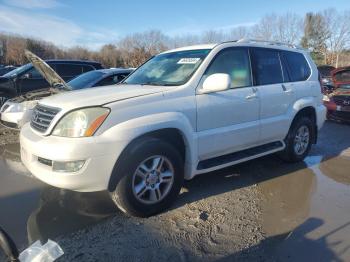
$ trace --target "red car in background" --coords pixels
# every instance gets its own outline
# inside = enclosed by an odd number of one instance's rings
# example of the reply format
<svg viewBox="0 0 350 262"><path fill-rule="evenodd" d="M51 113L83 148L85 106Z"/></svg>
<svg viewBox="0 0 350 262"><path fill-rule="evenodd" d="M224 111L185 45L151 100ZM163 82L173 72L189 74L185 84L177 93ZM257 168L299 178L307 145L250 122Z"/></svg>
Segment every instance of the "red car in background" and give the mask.
<svg viewBox="0 0 350 262"><path fill-rule="evenodd" d="M350 122L350 67L341 67L343 68L338 68L332 71L331 73L334 86L334 90L332 93L325 95L323 99L324 103L327 108L327 118L333 120L348 122Z"/></svg>

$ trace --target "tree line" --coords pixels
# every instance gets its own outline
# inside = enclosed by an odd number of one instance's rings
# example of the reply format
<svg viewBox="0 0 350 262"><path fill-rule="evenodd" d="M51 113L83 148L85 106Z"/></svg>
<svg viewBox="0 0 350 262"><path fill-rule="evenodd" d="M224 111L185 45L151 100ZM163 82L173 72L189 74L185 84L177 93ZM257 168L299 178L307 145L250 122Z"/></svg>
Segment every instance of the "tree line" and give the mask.
<svg viewBox="0 0 350 262"><path fill-rule="evenodd" d="M99 61L106 67L136 67L154 55L165 50L187 45L218 42L246 38L268 40L282 42L294 45L299 45L310 50L316 64L328 64L336 66L350 65L350 10L338 12L333 8L318 12L309 12L303 17L293 13L288 13L281 15L271 14L263 16L256 25L235 27L230 30L210 30L195 34L187 34L175 36L168 36L157 29L144 32L131 34L103 46L99 50L94 51L82 46L77 46L69 48L58 47L53 43L37 39L28 38L8 33L0 33L0 63L19 65L27 63L24 53L24 49L30 50L44 59L82 59Z"/></svg>

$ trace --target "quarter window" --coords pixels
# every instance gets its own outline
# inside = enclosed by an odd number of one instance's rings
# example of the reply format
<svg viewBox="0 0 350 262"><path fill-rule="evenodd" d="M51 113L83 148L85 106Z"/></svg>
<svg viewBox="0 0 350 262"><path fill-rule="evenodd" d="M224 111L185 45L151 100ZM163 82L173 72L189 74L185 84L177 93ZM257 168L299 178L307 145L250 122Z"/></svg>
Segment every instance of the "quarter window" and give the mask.
<svg viewBox="0 0 350 262"><path fill-rule="evenodd" d="M233 48L229 48L231 49L226 49L220 52L214 59L208 68L205 74L206 77L216 73L224 73L230 75L232 83L231 86L233 88L237 88L242 87L251 86L252 81L251 80L251 75L249 57L247 49Z"/></svg>
<svg viewBox="0 0 350 262"><path fill-rule="evenodd" d="M256 85L266 85L270 84L283 83L283 76L281 67L281 63L278 51L270 49L260 48L262 49L253 49L253 57L254 73L255 77Z"/></svg>
<svg viewBox="0 0 350 262"><path fill-rule="evenodd" d="M310 68L303 54L295 52L287 51L283 51L283 54L287 62L289 69L291 81L295 82L296 81L303 81L307 79L310 75Z"/></svg>

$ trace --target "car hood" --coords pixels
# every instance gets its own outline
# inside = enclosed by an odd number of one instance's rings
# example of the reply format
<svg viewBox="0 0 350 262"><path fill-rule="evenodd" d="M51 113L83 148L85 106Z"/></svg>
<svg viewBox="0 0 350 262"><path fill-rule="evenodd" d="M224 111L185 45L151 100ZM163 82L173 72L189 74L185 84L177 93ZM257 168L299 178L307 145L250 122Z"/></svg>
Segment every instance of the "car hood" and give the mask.
<svg viewBox="0 0 350 262"><path fill-rule="evenodd" d="M62 86L67 89L69 89L69 88L64 80L50 67L47 63L31 52L27 50L25 50L25 55L27 58L38 71L48 82L52 87L58 86Z"/></svg>
<svg viewBox="0 0 350 262"><path fill-rule="evenodd" d="M53 88L43 88L45 89L41 89L26 93L20 96L10 99L11 102L20 103L27 101L39 100L46 97L56 94L58 94L65 91L63 89Z"/></svg>
<svg viewBox="0 0 350 262"><path fill-rule="evenodd" d="M173 88L173 87L156 86L142 85L129 85L121 84L119 85L114 85L102 87L73 91L49 97L42 100L40 104L58 108L63 108L67 110L84 107L104 105L114 102L157 93Z"/></svg>

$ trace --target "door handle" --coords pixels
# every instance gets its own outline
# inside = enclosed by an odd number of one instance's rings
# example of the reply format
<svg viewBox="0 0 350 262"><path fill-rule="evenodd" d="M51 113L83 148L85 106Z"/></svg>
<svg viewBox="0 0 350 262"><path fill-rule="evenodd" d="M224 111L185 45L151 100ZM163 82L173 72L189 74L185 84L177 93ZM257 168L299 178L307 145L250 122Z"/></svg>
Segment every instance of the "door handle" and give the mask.
<svg viewBox="0 0 350 262"><path fill-rule="evenodd" d="M245 97L248 101L249 100L253 99L258 98L258 95L255 93L248 95Z"/></svg>
<svg viewBox="0 0 350 262"><path fill-rule="evenodd" d="M291 89L287 89L285 85L283 84L282 83L282 88L284 92L288 94L292 94L293 93L293 89L289 88Z"/></svg>

